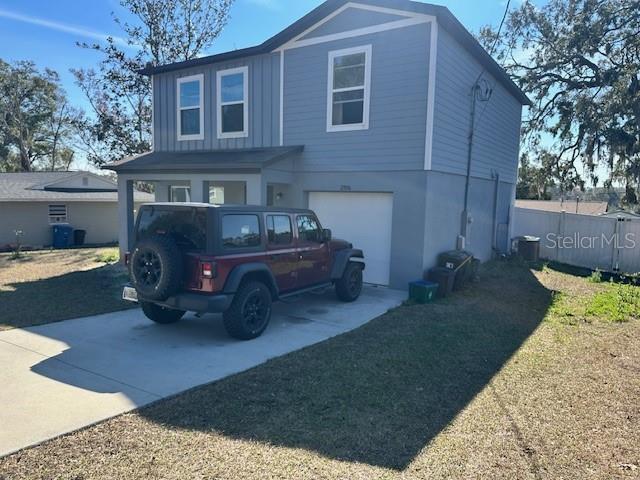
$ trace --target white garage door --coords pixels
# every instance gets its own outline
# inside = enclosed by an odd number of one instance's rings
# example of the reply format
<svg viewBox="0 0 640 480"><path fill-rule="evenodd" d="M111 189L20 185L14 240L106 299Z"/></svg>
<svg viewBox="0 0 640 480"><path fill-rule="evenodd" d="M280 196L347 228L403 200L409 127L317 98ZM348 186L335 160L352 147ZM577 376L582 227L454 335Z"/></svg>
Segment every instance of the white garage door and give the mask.
<svg viewBox="0 0 640 480"><path fill-rule="evenodd" d="M364 276L364 282L382 285L389 285L393 194L383 193L309 192L309 208L315 211L323 227L331 229L335 238L341 238L353 243L354 248L363 249L366 265Z"/></svg>

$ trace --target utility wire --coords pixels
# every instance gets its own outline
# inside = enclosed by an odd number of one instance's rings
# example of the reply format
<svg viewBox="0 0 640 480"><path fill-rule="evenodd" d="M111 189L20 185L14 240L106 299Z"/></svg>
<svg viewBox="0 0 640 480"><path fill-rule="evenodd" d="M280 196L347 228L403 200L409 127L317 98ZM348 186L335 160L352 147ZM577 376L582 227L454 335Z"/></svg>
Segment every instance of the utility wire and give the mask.
<svg viewBox="0 0 640 480"><path fill-rule="evenodd" d="M496 37L494 41L494 43L489 53L491 55L493 54L499 40L501 32L502 29L509 11L511 0L508 0L506 6Z"/></svg>
<svg viewBox="0 0 640 480"><path fill-rule="evenodd" d="M504 12L495 38L492 46L488 53L492 56L494 52L500 39L501 32L507 17L510 8L511 0L507 0ZM487 108L488 100L484 105L478 119L479 122L484 115ZM474 89L477 84L486 71L484 68L484 66L474 84ZM495 87L495 84L491 85L492 91ZM476 93L474 90L474 96Z"/></svg>
<svg viewBox="0 0 640 480"><path fill-rule="evenodd" d="M492 56L499 41L502 29L506 20L508 13L510 8L511 0L507 0L506 6L495 38L492 46L488 53ZM480 79L485 72L484 66L474 83L474 86Z"/></svg>

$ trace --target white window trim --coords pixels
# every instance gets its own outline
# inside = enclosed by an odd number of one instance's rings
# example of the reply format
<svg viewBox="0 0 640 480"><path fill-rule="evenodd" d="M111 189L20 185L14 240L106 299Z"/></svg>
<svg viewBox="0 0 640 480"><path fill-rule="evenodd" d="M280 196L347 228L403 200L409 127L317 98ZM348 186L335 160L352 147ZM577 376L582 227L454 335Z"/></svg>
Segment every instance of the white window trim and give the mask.
<svg viewBox="0 0 640 480"><path fill-rule="evenodd" d="M339 132L346 131L367 130L369 126L370 99L371 79L372 45L366 45L351 48L333 51L329 51L328 66L327 99L327 132ZM363 122L358 124L338 125L333 125L333 93L354 90L358 90L363 87L340 89L334 90L333 86L334 82L334 59L346 55L358 54L359 53L365 53L364 95L363 116Z"/></svg>
<svg viewBox="0 0 640 480"><path fill-rule="evenodd" d="M180 190L184 190L185 191L185 195L186 203L192 202L191 201L191 190L190 186L182 185L174 185L170 186L170 194L169 198L171 203L177 202L174 199L174 191Z"/></svg>
<svg viewBox="0 0 640 480"><path fill-rule="evenodd" d="M230 69L216 71L216 82L217 136L218 139L244 138L249 136L249 70L248 66ZM221 80L223 76L237 74L243 73L243 101L229 102L222 102ZM235 105L243 103L243 130L238 132L222 132L222 107L228 105Z"/></svg>
<svg viewBox="0 0 640 480"><path fill-rule="evenodd" d="M177 127L177 137L178 141L200 140L204 140L204 74L198 74L185 77L178 78L177 81L176 97L177 113L177 119L176 123ZM181 135L181 111L196 108L194 107L181 107L180 102L180 88L181 84L191 82L194 81L199 81L199 106L200 130L198 134L188 135Z"/></svg>

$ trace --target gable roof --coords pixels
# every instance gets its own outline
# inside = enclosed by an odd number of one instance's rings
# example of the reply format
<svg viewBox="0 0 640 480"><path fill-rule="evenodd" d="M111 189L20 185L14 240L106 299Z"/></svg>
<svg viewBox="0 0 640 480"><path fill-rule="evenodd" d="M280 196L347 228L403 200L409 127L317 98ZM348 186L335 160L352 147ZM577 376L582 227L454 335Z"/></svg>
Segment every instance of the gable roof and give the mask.
<svg viewBox="0 0 640 480"><path fill-rule="evenodd" d="M401 10L437 17L438 25L443 28L450 34L491 74L523 105L531 105L531 102L524 92L518 87L504 70L490 55L446 7L442 6L408 0L327 0L309 13L280 32L259 45L181 62L142 69L139 73L146 75L151 75L226 61L272 52L304 32L329 15L349 3L357 3Z"/></svg>
<svg viewBox="0 0 640 480"><path fill-rule="evenodd" d="M90 202L117 202L117 184L109 179L92 173L80 171L81 172L38 172L16 173L0 173L0 202L60 201L65 202L85 201ZM111 188L98 189L82 188L66 188L56 186L61 182L78 176L85 176L94 177L111 185ZM153 201L153 195L135 191L135 198L137 202Z"/></svg>

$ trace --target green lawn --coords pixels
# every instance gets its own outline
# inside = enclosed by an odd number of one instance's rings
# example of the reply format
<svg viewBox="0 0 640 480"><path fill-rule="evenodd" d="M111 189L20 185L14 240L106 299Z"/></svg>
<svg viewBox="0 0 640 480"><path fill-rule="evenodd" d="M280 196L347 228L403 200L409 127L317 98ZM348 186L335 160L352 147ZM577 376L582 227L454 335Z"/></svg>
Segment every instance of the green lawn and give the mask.
<svg viewBox="0 0 640 480"><path fill-rule="evenodd" d="M117 248L86 248L78 249L25 252L17 259L11 254L0 254L0 305L2 309L0 316L0 330L37 325L68 319L126 309L131 305L121 300L121 288L127 281L126 271L116 263L118 259Z"/></svg>
<svg viewBox="0 0 640 480"><path fill-rule="evenodd" d="M0 478L136 479L141 478L292 479L513 478L637 478L640 473L640 311L636 308L622 320L609 318L615 306L601 299L619 293L615 285L596 283L548 268L537 271L513 264L494 264L482 269L480 282L449 299L428 306L407 305L394 310L355 331L274 360L243 373L188 392L0 460Z"/></svg>

